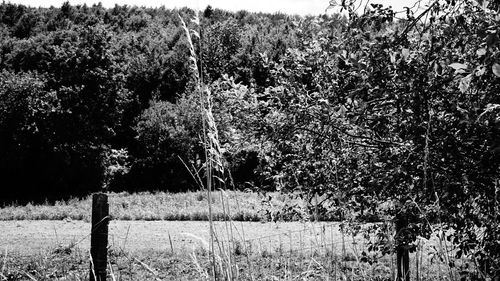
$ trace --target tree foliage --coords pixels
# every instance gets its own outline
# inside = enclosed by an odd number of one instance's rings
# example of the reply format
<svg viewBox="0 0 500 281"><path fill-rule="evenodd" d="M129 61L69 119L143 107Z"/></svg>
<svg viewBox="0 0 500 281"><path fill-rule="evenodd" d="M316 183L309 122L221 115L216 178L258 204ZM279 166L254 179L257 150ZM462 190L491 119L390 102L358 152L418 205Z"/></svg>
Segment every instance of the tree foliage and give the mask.
<svg viewBox="0 0 500 281"><path fill-rule="evenodd" d="M106 185L110 188L130 190L147 189L185 190L193 187L193 181L179 161L179 156L186 161L197 162L199 143L195 99L189 95L193 90L186 42L176 14L191 17L195 12L189 9L171 10L122 6L106 9L99 5L72 5L66 2L59 8L35 8L7 3L0 4L0 69L2 73L2 113L1 124L3 145L1 149L2 177L6 184L1 193L2 200L41 200L72 195L82 195ZM260 65L253 59L270 47L256 40L250 41L239 39L246 29L253 30L253 37L258 24L260 36L274 40L266 31L278 28L276 24L265 19L274 15L242 13L234 14L213 8L203 20L204 35L200 44L208 83L214 82L225 74L237 77L248 84L267 79L258 72ZM120 173L110 181L106 171L108 155L123 149L131 162L128 175ZM234 154L247 155L233 149Z"/></svg>
<svg viewBox="0 0 500 281"><path fill-rule="evenodd" d="M418 18L410 15L406 21L394 22L393 11L376 4L360 16L346 3L351 18L335 36L329 36L329 20L318 19L319 30L297 48L289 48L282 59L268 63L273 84L257 95L262 104L264 117L258 134L265 132L269 149L264 152L269 159L269 171L277 186L309 201L315 194L327 198L320 206L325 213L355 220L365 217L367 210L389 219L410 221L396 243L414 250L416 237L430 237L434 223L441 222L456 232L446 237L460 247L457 256L468 255L479 265L481 277L498 275L498 217L495 211L498 205L499 139L498 106L498 51L498 13L478 2L443 3L434 1ZM388 208L376 208L388 204Z"/></svg>

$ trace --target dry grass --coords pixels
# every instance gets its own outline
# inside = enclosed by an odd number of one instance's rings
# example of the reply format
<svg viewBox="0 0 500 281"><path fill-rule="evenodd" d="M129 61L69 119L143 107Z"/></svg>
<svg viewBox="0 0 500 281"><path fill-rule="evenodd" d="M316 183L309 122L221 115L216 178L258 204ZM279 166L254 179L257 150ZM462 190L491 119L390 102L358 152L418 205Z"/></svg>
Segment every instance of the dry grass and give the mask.
<svg viewBox="0 0 500 281"><path fill-rule="evenodd" d="M206 190L205 192L167 193L163 192L130 194L126 193L109 193L110 214L114 220L183 220L204 221L208 220L208 206ZM19 205L13 204L0 208L0 220L62 220L66 219L90 221L91 195L83 199L74 198L66 201L59 201L52 203ZM256 193L252 193L236 191L229 191L227 203L230 210L238 210L231 213L230 219L236 221L268 221L270 213L283 207L285 203L290 203L290 199L276 193L271 194L273 198L270 203L262 204L263 196ZM220 196L213 196L212 201L214 220L221 220L224 215Z"/></svg>

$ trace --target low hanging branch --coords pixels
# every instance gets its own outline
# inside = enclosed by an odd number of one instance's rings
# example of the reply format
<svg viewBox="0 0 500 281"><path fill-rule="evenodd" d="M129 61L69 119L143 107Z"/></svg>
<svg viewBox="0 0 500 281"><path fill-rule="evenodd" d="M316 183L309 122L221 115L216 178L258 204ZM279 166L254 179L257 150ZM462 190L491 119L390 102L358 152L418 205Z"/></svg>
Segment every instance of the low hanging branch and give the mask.
<svg viewBox="0 0 500 281"><path fill-rule="evenodd" d="M437 5L439 5L439 1L435 1L423 12L418 16L411 22L410 23L398 37L394 40L393 45L399 45L406 37L409 31L413 29L422 18L426 15Z"/></svg>

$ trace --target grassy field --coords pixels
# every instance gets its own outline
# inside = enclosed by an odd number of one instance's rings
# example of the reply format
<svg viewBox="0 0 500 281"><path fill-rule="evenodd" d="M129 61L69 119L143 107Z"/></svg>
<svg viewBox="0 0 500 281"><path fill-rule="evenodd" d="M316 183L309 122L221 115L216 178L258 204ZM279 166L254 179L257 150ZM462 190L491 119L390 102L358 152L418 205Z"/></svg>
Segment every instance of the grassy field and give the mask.
<svg viewBox="0 0 500 281"><path fill-rule="evenodd" d="M109 246L124 247L132 251L164 250L175 252L184 252L189 251L194 247L205 246L209 238L209 222L205 221L122 221L114 220L109 223ZM75 246L86 248L90 248L90 223L82 221L54 221L0 221L0 251L6 249L10 252L14 251L20 254L30 254L34 252L44 251L48 245L58 245L62 247ZM259 251L267 251L271 248L280 248L284 250L321 243L317 239L321 228L328 226L328 236L323 238L323 243L328 244L332 241L341 241L339 232L338 223L311 223L293 222L273 223L251 222L233 222L232 227L234 240L243 241L250 247ZM225 233L226 222L214 222L214 228L217 233Z"/></svg>
<svg viewBox="0 0 500 281"><path fill-rule="evenodd" d="M109 193L110 216L115 220L144 220L148 221L159 220L203 221L208 220L208 202L206 192L167 193L163 192L154 193ZM257 193L252 193L237 191L231 191L223 192L217 191L212 198L214 208L214 219L220 219L224 216L222 203L229 204L230 218L235 221L266 221L272 219L270 214L287 204L300 202L293 202L285 196L277 193L270 194L272 198L269 202L263 203L264 196ZM61 220L68 219L90 221L91 197L81 199L76 198L65 201L58 201L54 203L18 205L12 204L0 208L0 220Z"/></svg>
<svg viewBox="0 0 500 281"><path fill-rule="evenodd" d="M317 222L264 222L276 219L269 215L289 204L303 204L276 193L270 194L271 200L263 200L270 197L254 193L236 192L216 192L213 198L214 216L221 220L213 223L216 239L215 250L217 270L221 276L231 274L232 280L394 280L396 265L393 257L367 251L370 237L342 231L339 223ZM205 192L193 192L177 194L159 192L134 194L122 193L109 193L110 213L113 218L109 225L108 271L110 280L210 280L212 269L209 256L209 244L208 201ZM0 207L0 280L88 280L90 238L90 220L91 197L76 199L43 204L12 205ZM418 240L423 242L411 256L412 276L417 280L459 280L457 272L446 264L453 255L453 250L442 246L443 241L436 238L429 240ZM229 206L230 212L223 212L223 206ZM369 228L371 224L360 224L362 228ZM386 234L389 238L393 236L393 230ZM230 221L222 220L229 217Z"/></svg>
<svg viewBox="0 0 500 281"><path fill-rule="evenodd" d="M228 228L241 233L229 236L224 222L218 222L216 227L218 264L227 257L231 257L231 267L221 266L218 270L229 269L233 271L233 280L394 280L395 264L392 256L379 257L374 263L363 262L363 255L368 241L362 237L342 233L338 223L302 223L298 222L274 223L238 222ZM115 221L110 224L110 241L108 253L108 280L208 280L211 270L208 253L208 222L159 222ZM0 234L0 280L88 280L89 260L89 237L82 237L91 230L89 223L74 221L6 221L0 223L2 230ZM457 274L438 258L441 253L437 250L438 240L424 240L417 252L411 255L412 262L419 259L419 263L412 263L412 278L418 276L420 280L449 280Z"/></svg>

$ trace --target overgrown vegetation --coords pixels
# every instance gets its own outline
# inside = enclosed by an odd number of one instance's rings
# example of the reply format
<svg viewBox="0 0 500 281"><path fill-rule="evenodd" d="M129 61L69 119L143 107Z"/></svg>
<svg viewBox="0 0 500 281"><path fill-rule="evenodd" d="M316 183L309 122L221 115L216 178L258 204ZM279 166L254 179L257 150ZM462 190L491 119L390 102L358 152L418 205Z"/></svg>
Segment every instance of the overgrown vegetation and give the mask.
<svg viewBox="0 0 500 281"><path fill-rule="evenodd" d="M0 11L1 32L0 67L0 177L17 185L2 190L5 200L81 194L99 189L103 184L112 190L164 189L173 191L209 187L217 182L228 188L248 188L261 191L278 190L309 203L315 213L355 222L375 215L397 224L396 243L389 248L383 238L371 247L372 252L415 251L417 238L440 232L442 241L449 241L459 249L453 254L466 260L464 264L455 264L464 279L478 280L498 278L500 274L500 186L499 182L500 154L500 22L498 1L463 0L457 1L435 0L414 14L409 8L404 16L378 4L366 6L362 12L355 1L341 1L348 16L301 17L226 12L209 8L200 13L186 9L175 11L118 6L107 10L98 5L74 7L66 3L59 9L37 9L2 3ZM228 254L227 274L231 280L234 264ZM293 213L297 208L293 204L284 206L283 211Z"/></svg>
<svg viewBox="0 0 500 281"><path fill-rule="evenodd" d="M159 192L151 193L147 192L130 194L125 192L109 194L110 213L113 220L181 220L208 221L207 194L204 192L171 193ZM292 217L273 217L286 205L303 205L303 203L290 200L287 196L282 196L276 193L267 195L272 196L272 200L256 193L235 192L230 191L226 192L228 208L232 210L230 217L225 216L222 208L220 192L215 192L212 199L214 207L214 220L220 220L226 217L234 221L265 221L288 220L309 220L309 214L305 213ZM82 199L75 198L53 202L38 204L29 203L24 205L10 204L0 208L0 220L81 220L90 221L92 198L89 196Z"/></svg>

